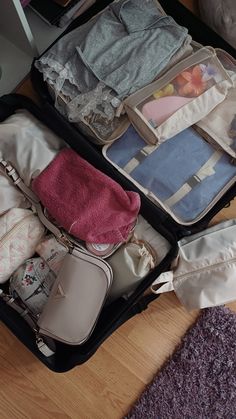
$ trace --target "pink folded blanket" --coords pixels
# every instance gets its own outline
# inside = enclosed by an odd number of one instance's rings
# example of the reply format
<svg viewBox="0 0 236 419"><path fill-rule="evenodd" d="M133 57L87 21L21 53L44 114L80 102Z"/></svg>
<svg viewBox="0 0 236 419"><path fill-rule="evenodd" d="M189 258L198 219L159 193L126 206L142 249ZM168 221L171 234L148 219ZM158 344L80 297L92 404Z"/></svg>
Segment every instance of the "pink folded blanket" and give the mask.
<svg viewBox="0 0 236 419"><path fill-rule="evenodd" d="M134 224L140 208L140 198L137 193L124 191L121 186L113 180L95 168L71 149L63 149L32 183L32 188L50 214L63 228L76 237L87 242L98 243L115 243L125 241L128 237L130 231Z"/></svg>

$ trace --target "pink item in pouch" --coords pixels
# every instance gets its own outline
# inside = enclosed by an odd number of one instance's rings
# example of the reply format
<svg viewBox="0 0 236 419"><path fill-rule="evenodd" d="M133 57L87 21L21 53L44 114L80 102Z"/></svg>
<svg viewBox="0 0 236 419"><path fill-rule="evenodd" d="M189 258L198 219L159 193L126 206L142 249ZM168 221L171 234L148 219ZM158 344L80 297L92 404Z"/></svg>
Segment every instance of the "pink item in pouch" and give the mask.
<svg viewBox="0 0 236 419"><path fill-rule="evenodd" d="M116 243L125 241L136 220L140 207L140 198L138 194L134 192L127 192L116 182L95 168L71 149L63 149L45 169L33 181L32 188L48 211L57 222L60 225L71 234L80 239L92 243Z"/></svg>
<svg viewBox="0 0 236 419"><path fill-rule="evenodd" d="M147 120L150 121L151 125L155 128L164 122L175 112L186 104L193 100L193 98L189 98L178 96L166 96L146 103L142 108L142 113Z"/></svg>

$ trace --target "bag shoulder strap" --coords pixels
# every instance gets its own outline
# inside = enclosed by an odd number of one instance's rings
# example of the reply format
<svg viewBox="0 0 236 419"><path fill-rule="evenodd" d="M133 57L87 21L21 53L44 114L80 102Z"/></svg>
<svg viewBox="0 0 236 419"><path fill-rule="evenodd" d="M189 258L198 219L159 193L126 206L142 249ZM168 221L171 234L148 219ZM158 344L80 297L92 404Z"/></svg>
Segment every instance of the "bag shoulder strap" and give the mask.
<svg viewBox="0 0 236 419"><path fill-rule="evenodd" d="M4 300L7 305L13 309L25 320L32 330L34 330L36 334L36 344L39 350L44 356L49 357L50 357L55 354L55 350L54 350L50 348L55 346L52 340L50 340L50 346L46 343L44 339L43 340L39 334L38 336L38 328L37 323L32 316L27 308L22 307L16 302L15 298L11 296L6 294L0 288L0 297Z"/></svg>
<svg viewBox="0 0 236 419"><path fill-rule="evenodd" d="M4 169L4 174L21 190L25 197L29 200L36 210L39 218L46 228L54 234L60 241L65 242L66 240L67 246L71 247L69 241L57 227L47 219L43 212L42 207L38 198L32 191L31 189L27 187L11 163L1 159L0 162L0 168ZM37 323L30 314L29 310L21 307L17 304L14 298L5 294L0 289L0 295L6 303L8 305L14 309L21 317L23 317L28 324L36 333L36 344L39 350L44 356L49 357L55 354L55 351L50 348L54 346L53 340L50 338L50 346L46 343L45 339L38 335L38 330Z"/></svg>
<svg viewBox="0 0 236 419"><path fill-rule="evenodd" d="M24 195L35 208L39 218L46 228L54 234L56 238L63 242L66 246L70 248L71 246L70 242L66 235L61 232L61 230L48 220L48 219L44 214L40 201L38 198L29 187L27 187L16 170L11 164L11 163L2 159L0 161L0 166L4 171L4 173L13 183L16 186L21 190Z"/></svg>

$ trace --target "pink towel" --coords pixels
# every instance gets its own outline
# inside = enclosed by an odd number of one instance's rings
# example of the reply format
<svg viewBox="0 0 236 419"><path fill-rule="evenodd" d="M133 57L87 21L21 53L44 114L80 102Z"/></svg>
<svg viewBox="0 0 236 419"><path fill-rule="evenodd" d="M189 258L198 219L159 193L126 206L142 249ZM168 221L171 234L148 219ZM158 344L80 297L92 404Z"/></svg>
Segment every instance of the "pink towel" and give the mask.
<svg viewBox="0 0 236 419"><path fill-rule="evenodd" d="M118 243L126 240L139 212L140 204L140 198L137 193L124 191L120 185L110 178L95 168L71 149L63 149L40 175L34 179L32 186L34 191L38 196L52 217L66 230L76 237L87 242L98 243Z"/></svg>

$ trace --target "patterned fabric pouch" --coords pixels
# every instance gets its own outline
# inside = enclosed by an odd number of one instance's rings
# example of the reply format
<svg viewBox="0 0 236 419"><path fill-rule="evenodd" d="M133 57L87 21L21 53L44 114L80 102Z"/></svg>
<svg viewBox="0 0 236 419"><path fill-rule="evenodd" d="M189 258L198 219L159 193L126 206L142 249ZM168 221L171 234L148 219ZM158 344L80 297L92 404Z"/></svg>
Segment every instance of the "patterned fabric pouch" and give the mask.
<svg viewBox="0 0 236 419"><path fill-rule="evenodd" d="M56 277L56 276L41 257L29 259L15 271L10 279L10 284L9 289L10 293L15 299L19 298L30 311L36 317L40 315L47 301L54 282Z"/></svg>

